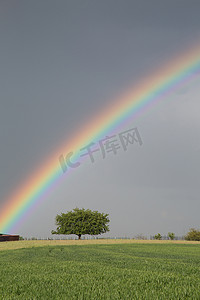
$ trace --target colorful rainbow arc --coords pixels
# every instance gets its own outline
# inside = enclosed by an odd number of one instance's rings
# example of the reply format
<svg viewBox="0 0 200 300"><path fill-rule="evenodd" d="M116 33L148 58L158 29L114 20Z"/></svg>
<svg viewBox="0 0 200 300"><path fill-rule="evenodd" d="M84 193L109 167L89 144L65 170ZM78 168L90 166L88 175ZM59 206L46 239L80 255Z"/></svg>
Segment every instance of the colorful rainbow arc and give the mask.
<svg viewBox="0 0 200 300"><path fill-rule="evenodd" d="M196 73L200 71L200 48L198 44L172 60L163 67L148 78L139 82L132 89L122 96L102 113L89 122L87 126L80 131L82 132L68 142L60 146L54 154L50 156L46 163L40 168L38 168L28 180L6 200L4 205L0 211L0 232L9 233L14 233L16 225L23 221L25 216L32 212L36 205L40 204L47 192L50 192L52 187L59 183L64 177L58 161L58 156L62 153L67 153L71 150L75 149L73 159L76 159L81 148L93 141L104 136L120 126L129 119L137 115L136 114L141 113L143 109L154 103L159 99L166 95L179 85L192 78Z"/></svg>

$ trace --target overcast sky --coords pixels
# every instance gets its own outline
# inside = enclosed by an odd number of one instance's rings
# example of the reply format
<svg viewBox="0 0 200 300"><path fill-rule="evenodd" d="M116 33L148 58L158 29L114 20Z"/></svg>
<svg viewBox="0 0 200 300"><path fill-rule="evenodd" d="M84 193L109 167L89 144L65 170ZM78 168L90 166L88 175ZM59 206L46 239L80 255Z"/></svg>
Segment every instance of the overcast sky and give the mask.
<svg viewBox="0 0 200 300"><path fill-rule="evenodd" d="M0 204L6 203L8 196L30 176L32 171L40 167L49 155L72 136L76 136L80 129L109 105L114 103L120 93L126 90L166 62L200 40L200 0L104 0L98 1L78 0L0 0L0 141L1 145L0 166ZM55 226L55 216L59 213L69 211L78 206L107 213L110 217L110 233L105 236L134 236L141 233L148 236L159 232L164 235L171 231L180 236L186 233L190 227L199 227L200 161L200 120L199 116L200 108L200 76L196 76L192 81L178 88L168 96L141 114L125 127L121 128L118 133L137 126L144 145L135 144L130 146L127 151L119 151L117 155L111 153L104 159L98 157L93 164L88 159L58 185L18 228L18 233L23 236L47 237Z"/></svg>

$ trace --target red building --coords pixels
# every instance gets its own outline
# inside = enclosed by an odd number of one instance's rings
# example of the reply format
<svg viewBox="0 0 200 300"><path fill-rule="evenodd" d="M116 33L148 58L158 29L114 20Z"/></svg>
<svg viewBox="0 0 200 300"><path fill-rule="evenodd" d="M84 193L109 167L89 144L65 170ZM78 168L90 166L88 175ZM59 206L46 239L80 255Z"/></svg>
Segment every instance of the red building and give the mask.
<svg viewBox="0 0 200 300"><path fill-rule="evenodd" d="M0 234L0 242L7 241L18 241L19 239L19 235L14 235Z"/></svg>

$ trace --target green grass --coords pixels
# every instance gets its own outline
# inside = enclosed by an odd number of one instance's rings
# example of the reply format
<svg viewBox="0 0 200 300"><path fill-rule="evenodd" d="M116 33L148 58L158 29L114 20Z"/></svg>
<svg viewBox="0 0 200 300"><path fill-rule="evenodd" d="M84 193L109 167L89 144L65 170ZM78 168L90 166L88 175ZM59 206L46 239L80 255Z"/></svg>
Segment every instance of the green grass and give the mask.
<svg viewBox="0 0 200 300"><path fill-rule="evenodd" d="M50 246L12 250L4 250L0 251L0 299L89 299L93 300L98 299L160 299L200 299L200 245L170 244L144 244L95 245Z"/></svg>

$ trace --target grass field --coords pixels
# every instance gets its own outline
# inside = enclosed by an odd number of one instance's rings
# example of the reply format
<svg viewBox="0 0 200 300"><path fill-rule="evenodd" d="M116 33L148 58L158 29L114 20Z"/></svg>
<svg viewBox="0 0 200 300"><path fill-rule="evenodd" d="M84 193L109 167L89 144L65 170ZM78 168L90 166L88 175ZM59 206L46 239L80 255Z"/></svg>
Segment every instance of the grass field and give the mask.
<svg viewBox="0 0 200 300"><path fill-rule="evenodd" d="M200 299L200 243L194 244L185 242L173 243L158 243L125 241L97 240L95 245L95 240L87 241L25 241L4 243L0 243L0 299L97 299L168 299ZM66 245L71 243L75 245Z"/></svg>

